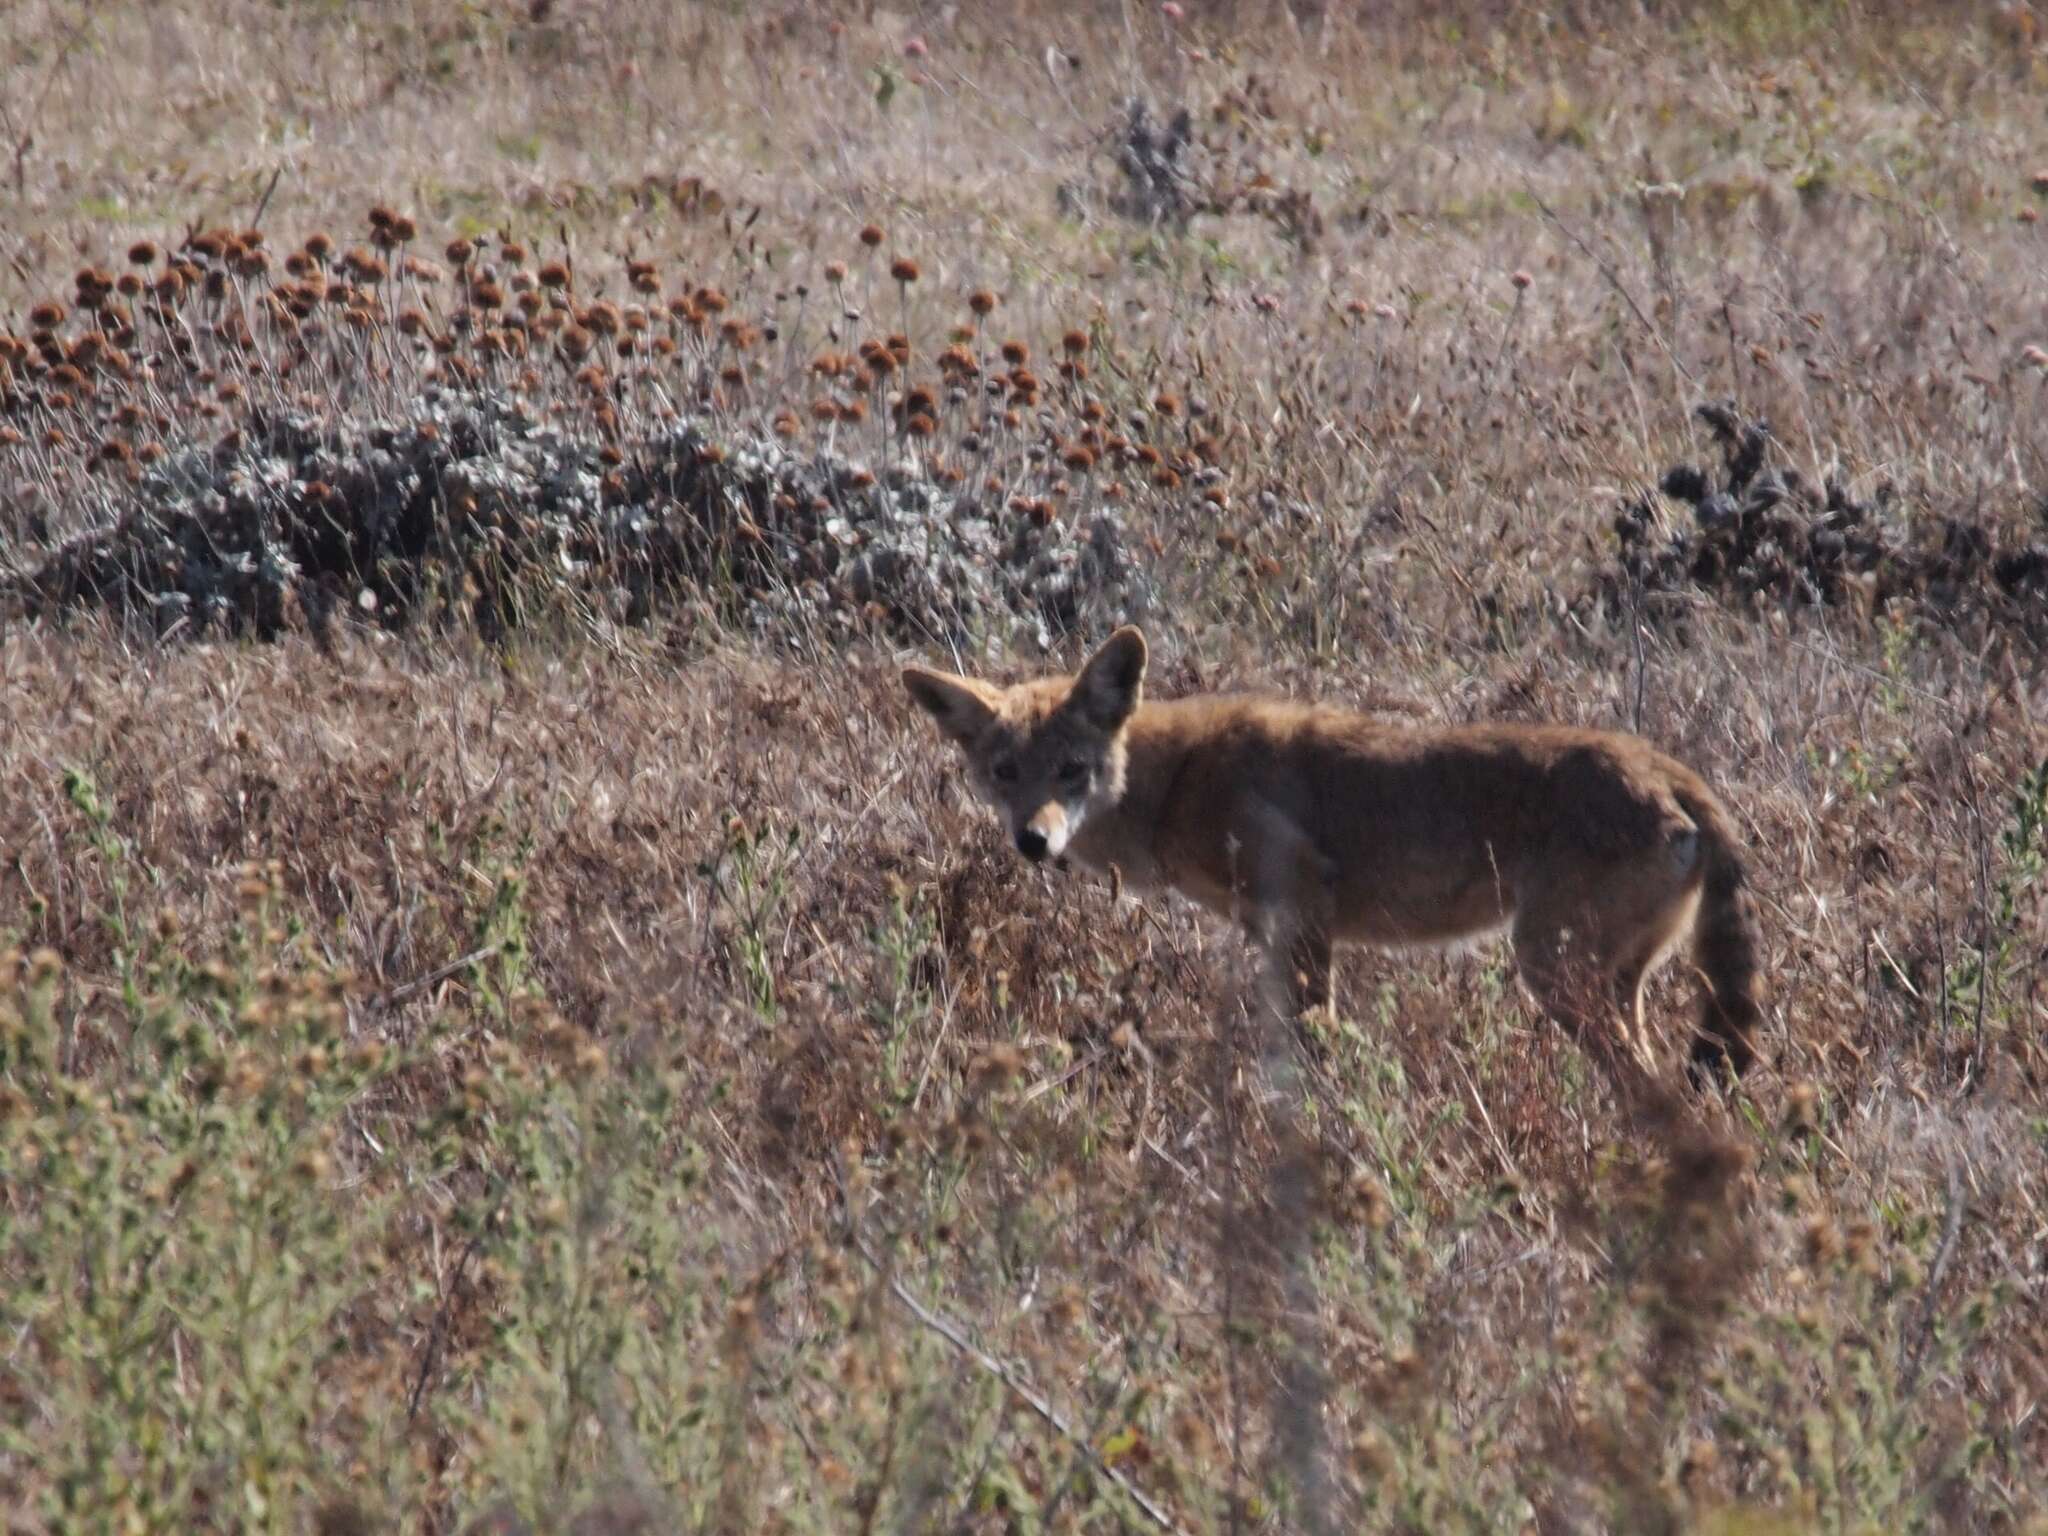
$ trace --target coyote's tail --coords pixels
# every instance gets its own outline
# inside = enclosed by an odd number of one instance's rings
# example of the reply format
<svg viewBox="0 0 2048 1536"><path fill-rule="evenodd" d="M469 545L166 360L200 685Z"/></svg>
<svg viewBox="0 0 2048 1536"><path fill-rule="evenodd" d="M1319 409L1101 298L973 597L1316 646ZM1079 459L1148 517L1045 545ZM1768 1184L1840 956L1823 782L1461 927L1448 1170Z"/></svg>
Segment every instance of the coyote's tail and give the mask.
<svg viewBox="0 0 2048 1536"><path fill-rule="evenodd" d="M1733 833L1723 808L1711 796L1679 793L1680 804L1700 828L1706 872L1694 938L1695 960L1707 983L1702 1019L1692 1045L1691 1070L1696 1080L1724 1068L1739 1076L1757 1057L1757 1034L1764 1020L1759 994L1756 911Z"/></svg>

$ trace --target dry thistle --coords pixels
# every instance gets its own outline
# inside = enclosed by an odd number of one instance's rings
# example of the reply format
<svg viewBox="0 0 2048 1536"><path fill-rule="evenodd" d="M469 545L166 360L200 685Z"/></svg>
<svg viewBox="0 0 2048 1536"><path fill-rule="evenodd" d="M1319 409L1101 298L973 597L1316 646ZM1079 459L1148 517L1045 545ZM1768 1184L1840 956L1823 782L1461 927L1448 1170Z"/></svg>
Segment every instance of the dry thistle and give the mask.
<svg viewBox="0 0 2048 1536"><path fill-rule="evenodd" d="M1794 1084L1787 1090L1782 1125L1788 1133L1796 1135L1811 1134L1819 1129L1819 1096L1817 1086L1810 1082L1804 1081Z"/></svg>
<svg viewBox="0 0 2048 1536"><path fill-rule="evenodd" d="M1807 1263L1817 1268L1831 1264L1841 1255L1843 1246L1840 1231L1826 1214L1817 1214L1808 1220L1802 1232L1802 1249Z"/></svg>

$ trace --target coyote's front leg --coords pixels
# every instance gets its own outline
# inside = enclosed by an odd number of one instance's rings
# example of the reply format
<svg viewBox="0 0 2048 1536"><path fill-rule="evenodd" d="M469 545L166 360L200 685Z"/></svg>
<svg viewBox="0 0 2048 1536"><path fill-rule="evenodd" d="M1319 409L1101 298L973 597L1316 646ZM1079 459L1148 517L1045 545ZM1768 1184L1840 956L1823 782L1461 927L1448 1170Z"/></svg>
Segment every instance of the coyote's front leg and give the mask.
<svg viewBox="0 0 2048 1536"><path fill-rule="evenodd" d="M1270 802L1259 800L1248 805L1237 823L1242 828L1239 845L1244 865L1244 894L1250 906L1251 927L1261 946L1283 1005L1305 1047L1320 1054L1323 1045L1305 1022L1311 1014L1333 1010L1333 938L1335 923L1335 868L1297 823Z"/></svg>

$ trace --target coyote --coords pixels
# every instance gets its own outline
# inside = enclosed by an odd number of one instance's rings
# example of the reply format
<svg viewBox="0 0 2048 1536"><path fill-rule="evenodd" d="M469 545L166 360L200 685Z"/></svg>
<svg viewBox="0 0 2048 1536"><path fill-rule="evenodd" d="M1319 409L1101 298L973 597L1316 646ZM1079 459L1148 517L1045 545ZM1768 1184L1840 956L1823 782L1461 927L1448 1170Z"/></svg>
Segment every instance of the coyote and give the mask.
<svg viewBox="0 0 2048 1536"><path fill-rule="evenodd" d="M1069 855L1138 891L1168 886L1251 930L1276 969L1297 1017L1331 1004L1331 945L1348 941L1384 947L1450 943L1506 926L1522 980L1546 1012L1588 1050L1626 1098L1650 1081L1641 996L1645 980L1690 928L1707 995L1690 1054L1694 1078L1751 1064L1761 1018L1754 914L1728 813L1697 774L1630 734L1557 726L1394 727L1342 710L1243 694L1142 701L1148 648L1135 627L1114 632L1075 677L1048 677L1005 688L916 666L902 673L909 694L962 749L977 792L1002 814L1014 846L1033 863Z"/></svg>

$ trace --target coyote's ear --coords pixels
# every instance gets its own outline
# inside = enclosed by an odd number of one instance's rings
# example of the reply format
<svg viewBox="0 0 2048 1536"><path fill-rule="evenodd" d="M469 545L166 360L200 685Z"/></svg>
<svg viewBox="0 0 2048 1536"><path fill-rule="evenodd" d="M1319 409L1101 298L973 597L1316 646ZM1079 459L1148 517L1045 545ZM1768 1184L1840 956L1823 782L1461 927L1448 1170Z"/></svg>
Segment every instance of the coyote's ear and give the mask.
<svg viewBox="0 0 2048 1536"><path fill-rule="evenodd" d="M984 686L966 678L921 667L908 667L902 673L905 687L913 699L932 716L942 732L951 739L964 745L976 739L994 715L991 694Z"/></svg>
<svg viewBox="0 0 2048 1536"><path fill-rule="evenodd" d="M1147 658L1147 647L1140 630L1126 625L1116 630L1084 666L1074 685L1072 697L1076 705L1091 722L1108 731L1122 726L1139 704Z"/></svg>

